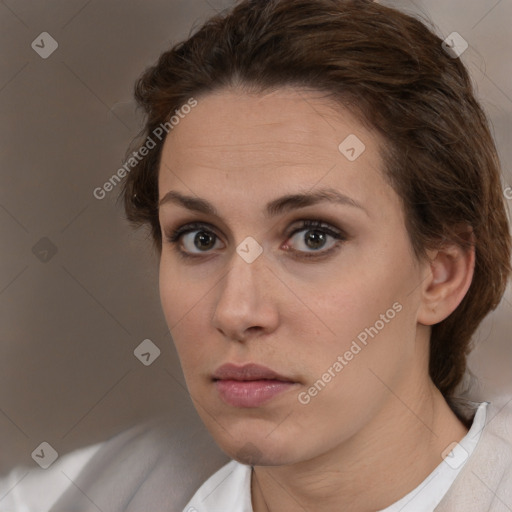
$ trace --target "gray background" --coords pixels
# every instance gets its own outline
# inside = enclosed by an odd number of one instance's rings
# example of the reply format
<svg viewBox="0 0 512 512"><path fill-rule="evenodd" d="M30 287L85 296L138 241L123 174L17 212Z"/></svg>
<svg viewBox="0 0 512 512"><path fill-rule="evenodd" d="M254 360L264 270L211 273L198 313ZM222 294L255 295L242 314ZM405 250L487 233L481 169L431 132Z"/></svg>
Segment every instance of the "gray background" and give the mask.
<svg viewBox="0 0 512 512"><path fill-rule="evenodd" d="M200 422L190 404L177 358L159 305L157 262L145 230L133 231L125 221L121 205L116 203L117 188L101 201L93 197L93 189L101 186L122 165L127 147L141 127L141 115L135 111L132 96L133 83L140 73L173 43L189 35L188 31L231 2L210 0L157 0L149 2L129 0L50 0L42 2L7 0L0 2L0 33L2 60L0 71L0 111L4 121L0 128L0 240L0 324L2 344L0 362L0 473L5 474L13 465L35 466L30 454L41 441L48 441L60 454L105 439L132 424L162 411L188 410L190 428L200 428ZM432 19L443 37L457 30L471 45L462 57L472 73L480 99L490 116L504 167L504 186L512 184L512 94L511 37L512 4L511 0L429 0L383 2ZM512 296L509 289L498 310L485 320L478 332L470 365L481 381L478 396L486 400L512 388L510 328ZM132 352L145 339L152 339L162 353L150 366L144 366ZM57 40L59 48L45 60L31 48L31 42L44 31ZM52 247L41 238L49 239L58 252L52 255Z"/></svg>

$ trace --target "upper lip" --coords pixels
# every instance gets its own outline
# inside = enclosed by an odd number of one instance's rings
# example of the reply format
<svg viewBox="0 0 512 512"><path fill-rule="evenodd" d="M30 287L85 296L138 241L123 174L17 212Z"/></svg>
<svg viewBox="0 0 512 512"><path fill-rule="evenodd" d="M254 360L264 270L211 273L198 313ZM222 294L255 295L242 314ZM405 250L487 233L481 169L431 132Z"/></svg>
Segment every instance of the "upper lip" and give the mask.
<svg viewBox="0 0 512 512"><path fill-rule="evenodd" d="M219 366L212 376L213 380L234 380L239 381L270 380L276 380L289 382L293 382L292 380L264 366L253 363L247 364L240 366L230 363Z"/></svg>

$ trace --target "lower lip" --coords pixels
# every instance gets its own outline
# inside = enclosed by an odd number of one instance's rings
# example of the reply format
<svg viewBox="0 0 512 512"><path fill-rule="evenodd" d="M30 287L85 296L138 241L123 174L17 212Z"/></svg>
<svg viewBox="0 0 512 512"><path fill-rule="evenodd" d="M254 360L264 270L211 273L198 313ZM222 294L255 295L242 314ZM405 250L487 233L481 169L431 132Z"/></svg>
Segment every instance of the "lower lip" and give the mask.
<svg viewBox="0 0 512 512"><path fill-rule="evenodd" d="M295 386L296 383L271 380L238 381L234 380L219 380L214 382L222 399L228 404L235 407L243 407L247 408L260 406L269 401L273 398Z"/></svg>

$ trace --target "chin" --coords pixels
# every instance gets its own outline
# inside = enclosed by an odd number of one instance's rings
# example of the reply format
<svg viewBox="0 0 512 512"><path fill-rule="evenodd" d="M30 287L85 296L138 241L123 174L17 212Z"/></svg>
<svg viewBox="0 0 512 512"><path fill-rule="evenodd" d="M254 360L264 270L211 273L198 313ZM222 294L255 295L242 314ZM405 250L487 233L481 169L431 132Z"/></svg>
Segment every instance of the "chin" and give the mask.
<svg viewBox="0 0 512 512"><path fill-rule="evenodd" d="M297 461L291 453L287 453L287 447L279 442L269 442L269 439L239 440L241 441L235 444L231 438L229 445L218 443L221 449L231 458L242 464L257 466L277 466L290 464Z"/></svg>

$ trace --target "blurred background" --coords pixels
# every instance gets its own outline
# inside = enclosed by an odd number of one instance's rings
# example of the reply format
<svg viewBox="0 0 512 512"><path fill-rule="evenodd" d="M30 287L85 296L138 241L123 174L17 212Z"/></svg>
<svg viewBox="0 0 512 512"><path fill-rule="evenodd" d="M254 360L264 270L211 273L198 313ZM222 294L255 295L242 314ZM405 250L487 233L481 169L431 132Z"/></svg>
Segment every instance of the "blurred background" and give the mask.
<svg viewBox="0 0 512 512"><path fill-rule="evenodd" d="M135 231L126 223L116 187L100 200L93 195L124 163L127 148L143 125L132 98L134 80L165 51L216 12L231 5L229 0L48 0L42 3L25 0L1 0L0 5L0 40L3 48L0 70L0 111L4 121L0 127L0 311L1 348L0 369L0 479L16 467L25 468L23 473L42 471L30 454L43 442L48 442L60 455L99 442L139 422L164 412L169 415L170 436L196 435L204 442L205 453L217 467L225 460L207 434L191 404L173 345L160 306L158 291L158 260L145 229ZM433 22L442 38L457 31L470 45L461 57L473 76L479 98L490 118L503 165L503 189L512 184L512 34L510 30L512 2L505 0L380 1ZM480 381L473 395L485 401L512 390L511 297L510 286L499 308L485 320L477 334L469 365ZM186 471L191 492L203 481L192 465ZM138 353L151 354L138 359L133 352L144 342ZM507 194L510 209L512 190Z"/></svg>

